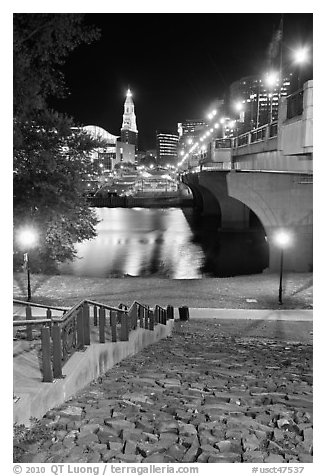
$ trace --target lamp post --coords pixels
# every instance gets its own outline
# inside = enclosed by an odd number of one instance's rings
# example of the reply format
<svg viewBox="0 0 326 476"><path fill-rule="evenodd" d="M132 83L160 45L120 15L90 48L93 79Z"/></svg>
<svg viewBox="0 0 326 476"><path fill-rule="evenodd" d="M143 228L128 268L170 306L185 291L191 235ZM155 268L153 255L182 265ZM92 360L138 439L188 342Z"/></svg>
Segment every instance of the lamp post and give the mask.
<svg viewBox="0 0 326 476"><path fill-rule="evenodd" d="M256 115L256 128L258 129L260 121L259 122L260 108L260 93L261 85L261 81L259 78L258 82L257 93L257 108Z"/></svg>
<svg viewBox="0 0 326 476"><path fill-rule="evenodd" d="M298 91L300 89L301 75L301 69L303 64L307 63L309 58L308 49L307 47L302 47L295 51L293 56L294 60L294 62L298 65L297 80L297 87Z"/></svg>
<svg viewBox="0 0 326 476"><path fill-rule="evenodd" d="M275 235L275 240L276 244L280 247L281 251L280 258L280 272L279 287L279 291L278 296L279 304L282 305L283 303L282 296L283 290L282 286L283 274L283 260L284 248L286 248L290 242L290 234L284 231L280 231Z"/></svg>
<svg viewBox="0 0 326 476"><path fill-rule="evenodd" d="M27 274L27 301L31 301L31 294L30 271L30 261L28 253L28 250L36 244L37 240L37 235L35 231L31 229L27 228L20 231L18 235L18 240L25 251L24 256L24 263L26 268Z"/></svg>
<svg viewBox="0 0 326 476"><path fill-rule="evenodd" d="M266 77L266 83L270 91L268 95L270 102L269 115L268 113L269 119L268 123L271 123L273 118L273 109L272 111L273 103L273 97L274 89L276 85L279 78L278 77L277 73L273 72L270 72Z"/></svg>
<svg viewBox="0 0 326 476"><path fill-rule="evenodd" d="M238 126L239 122L245 123L245 119L244 104L243 102L239 100L239 101L234 104L234 108L237 113L239 114L239 118L235 121L236 129L236 135L237 137L239 132L239 128Z"/></svg>

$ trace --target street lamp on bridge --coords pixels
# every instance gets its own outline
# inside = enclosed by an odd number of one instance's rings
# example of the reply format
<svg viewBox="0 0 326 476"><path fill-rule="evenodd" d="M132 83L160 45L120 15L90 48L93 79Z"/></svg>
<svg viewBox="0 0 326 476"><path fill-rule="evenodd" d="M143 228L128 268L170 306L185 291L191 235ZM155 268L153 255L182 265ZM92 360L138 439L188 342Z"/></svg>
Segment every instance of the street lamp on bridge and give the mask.
<svg viewBox="0 0 326 476"><path fill-rule="evenodd" d="M27 301L31 301L31 294L30 271L30 261L28 251L36 245L38 237L36 231L30 228L26 228L19 231L18 236L18 240L21 246L24 251L24 263L27 273Z"/></svg>
<svg viewBox="0 0 326 476"><path fill-rule="evenodd" d="M282 295L283 290L282 286L283 272L283 257L284 249L290 245L291 243L291 235L287 231L281 230L275 235L275 242L277 246L281 249L280 262L280 270L279 291L279 296L278 294L279 304L281 305L283 304Z"/></svg>
<svg viewBox="0 0 326 476"><path fill-rule="evenodd" d="M299 90L301 87L301 83L302 69L303 65L308 63L309 59L309 51L308 47L303 47L299 48L293 52L293 58L294 62L297 66L298 70L297 71L297 89Z"/></svg>
<svg viewBox="0 0 326 476"><path fill-rule="evenodd" d="M271 123L273 119L273 102L274 90L279 80L279 75L275 72L269 72L266 76L266 78L265 82L267 86L269 92L268 93L269 103L270 101L269 108L269 112L268 116L269 118L268 122Z"/></svg>

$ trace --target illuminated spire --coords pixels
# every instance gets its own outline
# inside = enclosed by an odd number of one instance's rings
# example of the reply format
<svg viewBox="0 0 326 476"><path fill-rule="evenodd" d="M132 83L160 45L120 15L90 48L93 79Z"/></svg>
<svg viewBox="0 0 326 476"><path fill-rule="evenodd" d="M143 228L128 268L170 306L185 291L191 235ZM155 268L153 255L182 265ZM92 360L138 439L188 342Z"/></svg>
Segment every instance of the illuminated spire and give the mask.
<svg viewBox="0 0 326 476"><path fill-rule="evenodd" d="M124 104L124 110L122 122L121 133L121 142L135 145L137 151L138 136L138 132L136 122L135 108L134 103L132 97L132 93L129 86L126 94L126 98Z"/></svg>

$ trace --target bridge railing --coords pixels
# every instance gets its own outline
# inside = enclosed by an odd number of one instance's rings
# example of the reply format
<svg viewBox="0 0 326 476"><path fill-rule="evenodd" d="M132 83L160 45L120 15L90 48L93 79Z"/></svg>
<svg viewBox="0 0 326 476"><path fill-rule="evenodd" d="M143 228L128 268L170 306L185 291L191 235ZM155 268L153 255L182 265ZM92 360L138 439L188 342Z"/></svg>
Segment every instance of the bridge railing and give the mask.
<svg viewBox="0 0 326 476"><path fill-rule="evenodd" d="M286 97L287 106L287 110L286 115L287 119L290 119L294 117L299 116L303 114L303 104L304 94L303 89L301 89Z"/></svg>
<svg viewBox="0 0 326 476"><path fill-rule="evenodd" d="M235 148L259 142L265 141L272 138L277 136L278 130L278 122L274 121L273 123L267 124L255 129L240 135L232 139L232 147Z"/></svg>
<svg viewBox="0 0 326 476"><path fill-rule="evenodd" d="M130 332L138 327L154 331L156 324L166 324L168 319L173 319L173 310L166 309L157 305L152 309L147 305L142 304L136 301L129 307L123 303L116 307L90 300L83 300L70 309L62 307L39 305L41 304L15 300L13 304L25 306L25 320L13 320L14 330L19 330L14 335L15 340L24 338L30 341L37 341L41 355L43 382L51 382L56 378L62 378L62 367L75 352L83 350L93 342L103 344L107 342L128 341ZM32 308L45 308L45 317L32 318ZM61 317L52 316L54 310L64 312Z"/></svg>

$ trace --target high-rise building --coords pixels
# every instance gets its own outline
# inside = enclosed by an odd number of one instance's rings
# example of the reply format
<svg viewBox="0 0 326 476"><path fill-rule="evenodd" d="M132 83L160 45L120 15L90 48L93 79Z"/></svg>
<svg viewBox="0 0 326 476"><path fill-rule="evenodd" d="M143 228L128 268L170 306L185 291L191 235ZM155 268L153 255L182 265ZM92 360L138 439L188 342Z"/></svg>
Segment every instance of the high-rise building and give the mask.
<svg viewBox="0 0 326 476"><path fill-rule="evenodd" d="M177 150L179 139L178 134L170 131L164 130L157 130L156 133L157 155L157 161L159 165L168 165L166 164L174 165L176 164L178 153L177 155Z"/></svg>
<svg viewBox="0 0 326 476"><path fill-rule="evenodd" d="M124 111L122 124L121 131L121 135L120 142L135 145L135 149L137 150L138 140L138 132L136 124L136 120L135 109L130 89L128 89L124 105Z"/></svg>
<svg viewBox="0 0 326 476"><path fill-rule="evenodd" d="M290 94L290 90L292 77L292 72L281 81L277 77L268 84L268 78L262 79L257 76L250 76L244 77L239 80L232 83L230 87L230 110L236 111L233 109L239 101L242 105L238 111L244 132L274 121L278 119L278 114L279 98Z"/></svg>
<svg viewBox="0 0 326 476"><path fill-rule="evenodd" d="M198 119L188 119L184 122L180 123L178 123L178 130L179 136L180 138L185 135L189 135L189 134L193 135L204 128L207 124L204 120Z"/></svg>
<svg viewBox="0 0 326 476"><path fill-rule="evenodd" d="M187 119L186 121L178 124L179 143L178 144L178 155L183 156L185 152L190 145L196 142L202 132L208 125L204 120L200 119Z"/></svg>

